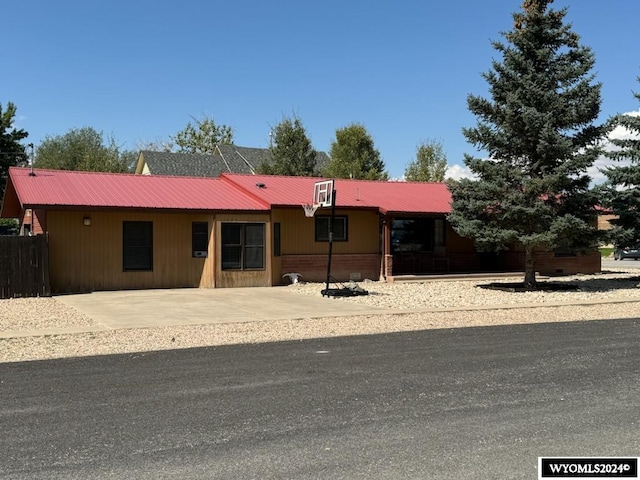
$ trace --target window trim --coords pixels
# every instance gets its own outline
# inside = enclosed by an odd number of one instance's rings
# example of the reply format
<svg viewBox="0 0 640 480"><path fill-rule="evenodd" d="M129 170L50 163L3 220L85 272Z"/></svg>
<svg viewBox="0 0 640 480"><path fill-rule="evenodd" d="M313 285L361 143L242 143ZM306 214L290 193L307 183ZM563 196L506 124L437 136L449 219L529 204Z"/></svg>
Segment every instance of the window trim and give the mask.
<svg viewBox="0 0 640 480"><path fill-rule="evenodd" d="M224 271L262 271L266 270L266 223L262 222L221 222L220 231L220 245L221 251L220 268ZM239 247L240 257L239 262L240 266L231 268L225 267L223 262L225 247L223 231L226 225L238 225L241 227L240 236L240 244L227 244L236 248ZM262 245L247 245L247 226L260 226L262 229ZM261 267L246 267L247 258L246 251L249 249L256 249L260 249L262 253L261 263Z"/></svg>
<svg viewBox="0 0 640 480"><path fill-rule="evenodd" d="M314 234L315 242L329 242L328 233L328 227L331 220L331 215L316 215L314 218ZM348 215L334 215L334 224L333 233L334 235L333 242L348 242ZM344 237L337 237L336 232L335 223L341 220L344 224ZM326 237L320 235L324 233L324 228L320 230L319 223L320 220L326 220Z"/></svg>

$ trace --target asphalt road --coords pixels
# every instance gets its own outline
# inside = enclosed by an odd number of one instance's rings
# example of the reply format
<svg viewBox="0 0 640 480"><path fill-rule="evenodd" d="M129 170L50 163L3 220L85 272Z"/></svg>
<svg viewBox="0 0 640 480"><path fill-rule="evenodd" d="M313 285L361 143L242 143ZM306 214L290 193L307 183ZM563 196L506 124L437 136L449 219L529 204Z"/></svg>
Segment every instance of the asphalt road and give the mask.
<svg viewBox="0 0 640 480"><path fill-rule="evenodd" d="M626 259L617 261L610 258L602 258L602 269L614 271L619 268L633 268L640 269L640 261L635 260L631 259Z"/></svg>
<svg viewBox="0 0 640 480"><path fill-rule="evenodd" d="M640 319L441 330L363 337L342 338L10 364L0 364L0 479L527 479L537 478L537 457L548 455L639 456L640 448Z"/></svg>

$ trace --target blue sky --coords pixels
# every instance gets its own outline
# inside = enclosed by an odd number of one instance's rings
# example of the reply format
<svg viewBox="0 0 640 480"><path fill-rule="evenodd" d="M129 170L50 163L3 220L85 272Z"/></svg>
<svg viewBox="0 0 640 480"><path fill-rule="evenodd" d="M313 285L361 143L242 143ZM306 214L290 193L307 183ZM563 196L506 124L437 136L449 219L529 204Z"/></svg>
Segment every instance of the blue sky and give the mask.
<svg viewBox="0 0 640 480"><path fill-rule="evenodd" d="M490 43L512 27L512 12L519 10L522 0L382 1L326 0L321 2L238 0L227 2L195 0L176 2L141 0L84 1L74 0L23 0L2 5L4 47L0 79L0 103L14 102L18 109L16 125L30 132L27 141L38 145L46 135L59 135L87 125L114 137L123 148L134 150L145 143L167 140L194 118L213 117L217 123L232 126L238 146L268 147L270 128L287 116L298 115L316 149L328 151L337 129L356 122L366 126L392 177L401 177L421 141L428 139L442 141L450 166L462 165L463 153L476 153L460 131L476 123L466 106L467 94L486 94L486 83L481 76L497 55ZM596 55L595 78L603 84L602 121L615 113L639 110L631 91L640 91L640 37L637 33L640 8L639 0L555 0L553 8L570 7L566 19Z"/></svg>

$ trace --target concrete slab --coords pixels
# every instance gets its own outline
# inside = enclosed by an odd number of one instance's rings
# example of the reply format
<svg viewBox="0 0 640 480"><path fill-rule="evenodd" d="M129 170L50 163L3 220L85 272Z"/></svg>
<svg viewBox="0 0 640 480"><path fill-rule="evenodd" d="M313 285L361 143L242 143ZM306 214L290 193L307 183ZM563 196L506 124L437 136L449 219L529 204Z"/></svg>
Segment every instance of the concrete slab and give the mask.
<svg viewBox="0 0 640 480"><path fill-rule="evenodd" d="M58 296L55 298L67 305L77 309L97 322L99 326L108 329L137 328L184 325L248 322L288 319L391 313L395 311L366 306L350 304L332 298L314 297L293 292L287 287L254 287L250 288L206 289L172 289L148 290L110 291Z"/></svg>

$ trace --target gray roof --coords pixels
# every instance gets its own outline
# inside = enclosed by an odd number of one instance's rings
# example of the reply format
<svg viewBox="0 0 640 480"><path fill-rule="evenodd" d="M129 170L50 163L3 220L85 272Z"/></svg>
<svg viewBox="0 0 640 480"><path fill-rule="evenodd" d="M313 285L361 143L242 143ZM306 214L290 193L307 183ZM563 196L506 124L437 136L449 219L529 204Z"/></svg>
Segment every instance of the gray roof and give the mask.
<svg viewBox="0 0 640 480"><path fill-rule="evenodd" d="M222 144L217 146L219 152L212 155L183 153L161 152L144 150L140 152L151 174L156 175L217 177L222 173L254 173L265 162L270 163L272 159L270 149L243 147L230 144ZM322 169L327 165L329 158L325 152L318 152L316 158L317 169Z"/></svg>

